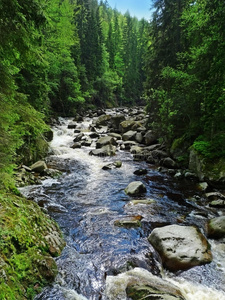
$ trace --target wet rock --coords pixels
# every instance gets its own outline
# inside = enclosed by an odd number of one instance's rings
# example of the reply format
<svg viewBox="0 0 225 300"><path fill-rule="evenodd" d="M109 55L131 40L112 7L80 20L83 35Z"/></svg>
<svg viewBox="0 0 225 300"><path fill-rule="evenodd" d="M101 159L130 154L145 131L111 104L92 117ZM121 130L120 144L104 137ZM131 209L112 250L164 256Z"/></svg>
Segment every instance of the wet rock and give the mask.
<svg viewBox="0 0 225 300"><path fill-rule="evenodd" d="M126 120L122 122L121 122L119 126L119 128L120 132L124 134L126 132L136 127L138 127L136 128L140 127L140 124L137 125L137 122L132 120Z"/></svg>
<svg viewBox="0 0 225 300"><path fill-rule="evenodd" d="M52 203L47 203L45 206L49 212L62 213L68 212L67 211L67 209L63 206L59 204L51 202Z"/></svg>
<svg viewBox="0 0 225 300"><path fill-rule="evenodd" d="M156 202L154 199L136 199L138 200L133 200L129 202L129 205L136 205L140 204L145 205L149 205Z"/></svg>
<svg viewBox="0 0 225 300"><path fill-rule="evenodd" d="M32 170L32 169L25 165L23 165L22 164L21 169L23 169L27 172L31 172Z"/></svg>
<svg viewBox="0 0 225 300"><path fill-rule="evenodd" d="M117 140L122 140L122 136L120 134L112 132L112 133L107 134Z"/></svg>
<svg viewBox="0 0 225 300"><path fill-rule="evenodd" d="M139 169L133 172L135 173L133 174L138 175L143 175L147 174L147 169Z"/></svg>
<svg viewBox="0 0 225 300"><path fill-rule="evenodd" d="M149 132L148 130L144 136L144 141L145 145L148 145L146 146L154 144L158 141L157 140L156 136L152 130L149 130Z"/></svg>
<svg viewBox="0 0 225 300"><path fill-rule="evenodd" d="M135 137L137 133L138 132L130 130L126 132L122 135L123 142L124 141L128 141L135 140Z"/></svg>
<svg viewBox="0 0 225 300"><path fill-rule="evenodd" d="M81 133L79 134L74 138L73 142L76 142L74 143L79 142L80 142L84 136L84 135L85 134Z"/></svg>
<svg viewBox="0 0 225 300"><path fill-rule="evenodd" d="M53 140L53 132L51 129L49 130L44 133L44 137L46 138L47 142L49 142Z"/></svg>
<svg viewBox="0 0 225 300"><path fill-rule="evenodd" d="M96 121L96 126L98 127L102 126L106 126L111 118L111 116L109 115L104 114L106 115L101 115Z"/></svg>
<svg viewBox="0 0 225 300"><path fill-rule="evenodd" d="M62 172L56 169L47 168L49 169L45 169L42 174L46 176L48 176L52 178L57 178L62 175Z"/></svg>
<svg viewBox="0 0 225 300"><path fill-rule="evenodd" d="M217 217L210 220L207 224L207 231L208 237L213 238L220 238L225 237L225 216L220 216L222 217Z"/></svg>
<svg viewBox="0 0 225 300"><path fill-rule="evenodd" d="M144 184L140 181L135 181L133 182L132 182L126 187L125 192L128 195L133 196L141 194L146 192L146 188Z"/></svg>
<svg viewBox="0 0 225 300"><path fill-rule="evenodd" d="M75 143L70 147L73 149L81 148L81 143L77 142Z"/></svg>
<svg viewBox="0 0 225 300"><path fill-rule="evenodd" d="M132 148L130 147L137 146L137 143L133 141L126 141L123 143L124 149L125 150L129 150Z"/></svg>
<svg viewBox="0 0 225 300"><path fill-rule="evenodd" d="M31 165L30 168L33 172L42 173L46 168L47 170L47 166L45 162L43 161L37 161L37 162Z"/></svg>
<svg viewBox="0 0 225 300"><path fill-rule="evenodd" d="M88 147L90 147L92 144L92 140L90 139L85 139L87 140L82 141L82 145Z"/></svg>
<svg viewBox="0 0 225 300"><path fill-rule="evenodd" d="M119 114L112 116L110 121L109 124L110 127L116 130L119 130L119 127L121 122L125 121L125 118L124 114Z"/></svg>
<svg viewBox="0 0 225 300"><path fill-rule="evenodd" d="M166 158L161 160L160 163L161 165L167 168L173 169L171 168L177 168L177 164L174 160L169 157Z"/></svg>
<svg viewBox="0 0 225 300"><path fill-rule="evenodd" d="M137 143L142 143L143 139L143 136L141 132L137 132L135 136L135 141L139 142Z"/></svg>
<svg viewBox="0 0 225 300"><path fill-rule="evenodd" d="M218 199L220 200L215 200L209 203L210 208L211 207L220 208L225 208L225 200Z"/></svg>
<svg viewBox="0 0 225 300"><path fill-rule="evenodd" d="M141 221L142 217L140 216L131 216L118 220L117 219L114 223L115 226L128 227L140 227L141 225Z"/></svg>
<svg viewBox="0 0 225 300"><path fill-rule="evenodd" d="M130 152L133 154L138 154L139 152L139 155L142 151L142 147L140 147L136 145L134 147L133 145L130 149Z"/></svg>
<svg viewBox="0 0 225 300"><path fill-rule="evenodd" d="M188 226L170 225L160 228L155 228L152 232L148 239L153 246L161 257L163 265L167 268L172 271L183 270L191 268L191 267L212 262L212 254L208 242L201 232L193 226Z"/></svg>
<svg viewBox="0 0 225 300"><path fill-rule="evenodd" d="M107 156L111 156L115 155L116 151L116 147L112 145L107 145L99 149L97 149L91 150L89 154L91 155L103 157Z"/></svg>
<svg viewBox="0 0 225 300"><path fill-rule="evenodd" d="M197 175L196 174L192 172L187 171L184 173L184 177L187 179L198 179Z"/></svg>
<svg viewBox="0 0 225 300"><path fill-rule="evenodd" d="M115 162L108 164L102 167L103 170L111 170L116 168L120 168L122 166L122 162L120 161L115 161Z"/></svg>
<svg viewBox="0 0 225 300"><path fill-rule="evenodd" d="M97 150L98 148L102 148L104 146L108 145L112 145L116 146L117 144L116 140L113 137L109 136L104 136L106 137L101 137L101 138L97 140L96 145Z"/></svg>
<svg viewBox="0 0 225 300"><path fill-rule="evenodd" d="M225 197L222 193L218 192L211 192L206 194L207 199L213 201L211 200L216 200L221 199L225 200Z"/></svg>
<svg viewBox="0 0 225 300"><path fill-rule="evenodd" d="M198 189L202 191L206 191L208 188L208 183L206 182L202 182L198 184Z"/></svg>
<svg viewBox="0 0 225 300"><path fill-rule="evenodd" d="M136 268L120 274L116 276L107 276L106 281L106 294L109 300L115 300L128 299L133 299L138 300L142 299L167 300L185 300L181 292L178 287L165 280L164 280L159 277L154 275L146 270L142 268Z"/></svg>
<svg viewBox="0 0 225 300"><path fill-rule="evenodd" d="M91 133L90 133L89 137L92 139L99 138L99 134L97 132L93 132Z"/></svg>
<svg viewBox="0 0 225 300"><path fill-rule="evenodd" d="M70 129L75 129L77 125L75 124L74 124L70 123L72 124L68 124L67 128Z"/></svg>

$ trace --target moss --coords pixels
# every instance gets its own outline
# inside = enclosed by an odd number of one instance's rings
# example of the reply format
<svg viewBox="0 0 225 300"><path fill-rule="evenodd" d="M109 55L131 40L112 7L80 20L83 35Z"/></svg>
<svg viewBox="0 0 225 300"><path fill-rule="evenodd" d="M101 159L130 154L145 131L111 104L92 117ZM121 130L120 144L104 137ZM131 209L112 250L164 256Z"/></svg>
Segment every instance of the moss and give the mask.
<svg viewBox="0 0 225 300"><path fill-rule="evenodd" d="M49 238L49 233L53 231L58 233L58 249L53 254L59 254L63 247L64 243L59 230L55 222L42 212L38 206L33 202L12 194L1 193L0 196L0 299L14 299L18 300L23 299L32 299L36 294L40 292L42 287L53 280L57 272L57 268L54 260L51 254L51 248L55 247Z"/></svg>

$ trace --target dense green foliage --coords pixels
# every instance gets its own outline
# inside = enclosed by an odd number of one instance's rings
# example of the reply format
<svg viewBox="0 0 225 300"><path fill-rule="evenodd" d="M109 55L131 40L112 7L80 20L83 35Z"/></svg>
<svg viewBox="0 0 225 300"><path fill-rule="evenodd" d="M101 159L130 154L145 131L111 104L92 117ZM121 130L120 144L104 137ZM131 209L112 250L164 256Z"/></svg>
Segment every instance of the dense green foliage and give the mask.
<svg viewBox="0 0 225 300"><path fill-rule="evenodd" d="M76 110L84 109L88 106L113 106L119 104L131 104L139 100L142 94L144 74L142 68L142 57L145 51L146 30L149 24L145 21L139 21L128 14L124 16L115 10L111 9L106 2L99 3L95 0L53 0L49 1L41 0L24 1L20 0L2 0L0 4L0 112L0 185L8 188L12 187L11 177L16 156L18 161L18 153L22 162L26 156L26 163L42 156L33 154L37 149L37 143L48 129L44 122L54 113L61 115L73 115ZM32 153L28 153L31 148Z"/></svg>
<svg viewBox="0 0 225 300"><path fill-rule="evenodd" d="M225 155L225 136L224 132L225 126L225 55L225 5L224 1L199 0L195 1L185 0L172 1L154 0L155 11L148 36L151 41L146 59L147 80L145 93L148 103L148 109L154 122L153 126L169 144L175 139L182 137L188 147L194 142L193 147L204 156L208 158L220 157Z"/></svg>

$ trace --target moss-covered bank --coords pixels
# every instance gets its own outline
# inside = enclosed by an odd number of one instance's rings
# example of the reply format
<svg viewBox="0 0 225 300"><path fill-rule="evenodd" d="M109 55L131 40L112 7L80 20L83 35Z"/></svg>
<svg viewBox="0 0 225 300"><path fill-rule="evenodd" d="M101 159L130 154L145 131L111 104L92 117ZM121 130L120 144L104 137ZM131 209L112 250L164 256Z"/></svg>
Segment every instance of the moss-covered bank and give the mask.
<svg viewBox="0 0 225 300"><path fill-rule="evenodd" d="M39 207L35 203L24 198L16 195L3 192L0 192L0 299L9 300L32 299L41 290L43 286L47 284L53 280L57 272L57 268L53 257L58 256L65 245L62 236L58 227L54 221L50 217L43 213Z"/></svg>

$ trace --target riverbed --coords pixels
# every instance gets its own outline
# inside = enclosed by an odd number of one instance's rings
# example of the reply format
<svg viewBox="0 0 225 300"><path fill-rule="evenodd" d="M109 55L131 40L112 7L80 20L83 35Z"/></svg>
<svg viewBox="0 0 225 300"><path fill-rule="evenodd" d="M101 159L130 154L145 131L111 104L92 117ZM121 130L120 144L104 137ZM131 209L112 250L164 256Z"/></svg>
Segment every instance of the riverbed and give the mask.
<svg viewBox="0 0 225 300"><path fill-rule="evenodd" d="M53 140L50 144L50 152L46 160L48 166L61 170L62 174L58 179L46 179L39 185L25 187L20 189L23 194L28 197L39 197L49 199L59 208L48 212L58 223L64 235L67 244L60 257L55 258L59 271L54 283L46 288L35 299L46 299L63 300L70 299L106 300L111 299L126 300L126 272L134 267L143 269L172 283L179 287L187 300L225 300L225 252L224 241L208 240L211 245L214 259L210 264L195 267L185 271L172 273L162 268L159 257L147 239L152 230L157 227L172 224L197 225L204 234L207 219L214 217L218 214L206 205L202 192L198 190L195 181L185 179L179 180L168 174L159 172L157 166L142 162L134 161L132 154L128 151L118 149L114 157L99 157L89 155L90 151L95 148L95 144L77 149L72 149L74 134L74 130L67 127L73 120L69 118L59 118L58 123L52 127L54 134ZM150 200L148 205L141 204L132 205L131 200L136 199L125 194L124 190L129 183L137 180L143 181L147 189L147 193L141 198ZM116 221L133 216L141 216L141 227L124 226L115 226ZM87 136L92 119L86 117L83 122L78 124L80 128ZM122 161L122 167L103 171L102 167L107 164L118 160ZM110 286L113 281L108 279L122 273L119 287ZM147 175L135 175L134 171L138 169L147 169ZM116 298L117 293L120 288L120 298Z"/></svg>

